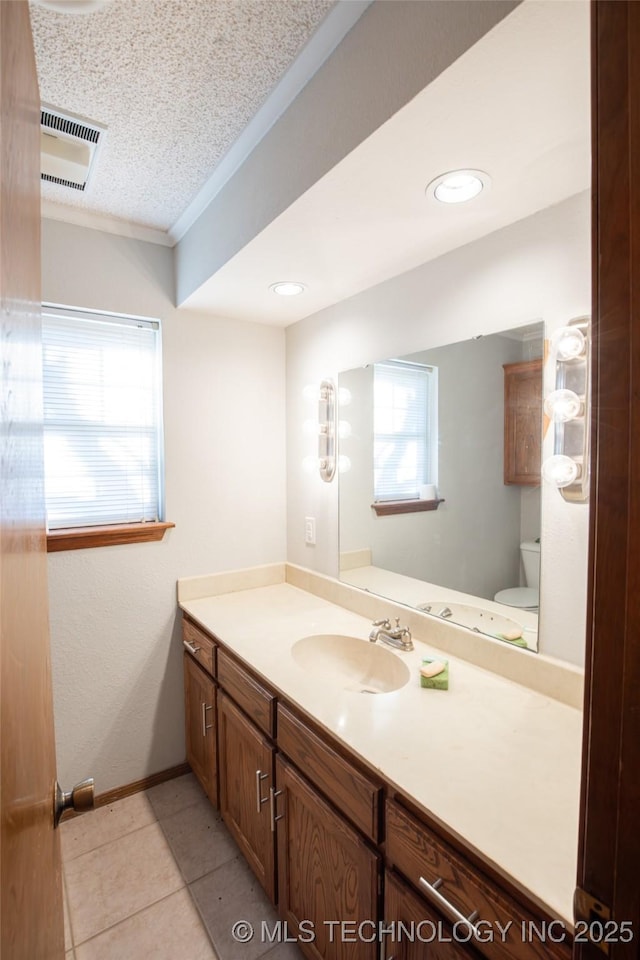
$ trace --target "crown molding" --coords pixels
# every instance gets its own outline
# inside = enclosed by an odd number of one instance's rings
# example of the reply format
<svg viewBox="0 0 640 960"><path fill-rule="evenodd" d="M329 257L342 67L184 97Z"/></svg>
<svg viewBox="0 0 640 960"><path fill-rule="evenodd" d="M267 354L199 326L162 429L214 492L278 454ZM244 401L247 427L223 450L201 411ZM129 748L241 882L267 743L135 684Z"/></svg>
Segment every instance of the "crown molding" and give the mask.
<svg viewBox="0 0 640 960"><path fill-rule="evenodd" d="M41 202L41 214L42 218L70 223L79 226L133 239L169 247L173 247L176 243L168 232L79 208L52 202L43 198Z"/></svg>

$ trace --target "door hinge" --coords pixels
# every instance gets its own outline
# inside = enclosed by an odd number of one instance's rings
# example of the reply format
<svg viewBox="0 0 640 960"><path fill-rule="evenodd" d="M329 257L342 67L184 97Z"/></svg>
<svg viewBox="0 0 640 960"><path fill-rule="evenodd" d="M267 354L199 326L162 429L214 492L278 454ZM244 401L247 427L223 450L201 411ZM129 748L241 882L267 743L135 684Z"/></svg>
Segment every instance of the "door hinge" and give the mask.
<svg viewBox="0 0 640 960"><path fill-rule="evenodd" d="M611 920L611 908L584 890L578 887L574 894L574 917L576 928L576 935L580 935L582 941L587 940L596 947L606 956L610 956L610 945L603 934L605 924Z"/></svg>

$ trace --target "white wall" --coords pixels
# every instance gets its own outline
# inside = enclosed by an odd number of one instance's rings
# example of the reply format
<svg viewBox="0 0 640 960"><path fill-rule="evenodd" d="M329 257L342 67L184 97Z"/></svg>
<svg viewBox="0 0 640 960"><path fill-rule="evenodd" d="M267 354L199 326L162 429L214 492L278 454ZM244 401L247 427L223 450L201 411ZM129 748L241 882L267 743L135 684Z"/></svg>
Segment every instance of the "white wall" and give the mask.
<svg viewBox="0 0 640 960"><path fill-rule="evenodd" d="M182 312L173 307L173 257L170 249L53 221L43 221L43 299L51 302L162 319L166 477L166 517L177 524L160 543L137 544L49 554L51 639L59 780L67 787L86 776L95 776L98 793L178 764L185 760L181 650L175 591L177 578L284 560L285 551L284 333L281 329Z"/></svg>
<svg viewBox="0 0 640 960"><path fill-rule="evenodd" d="M548 335L571 318L590 313L590 201L586 192L340 303L287 328L288 560L337 577L338 573L338 483L326 484L300 467L304 458L313 453L313 445L302 429L303 420L314 415L314 404L303 399L303 387L324 377L336 377L340 371L387 357L401 355L543 319ZM542 497L541 651L580 664L584 658L588 507L564 502L558 491L545 487ZM304 544L304 516L317 517L317 546Z"/></svg>

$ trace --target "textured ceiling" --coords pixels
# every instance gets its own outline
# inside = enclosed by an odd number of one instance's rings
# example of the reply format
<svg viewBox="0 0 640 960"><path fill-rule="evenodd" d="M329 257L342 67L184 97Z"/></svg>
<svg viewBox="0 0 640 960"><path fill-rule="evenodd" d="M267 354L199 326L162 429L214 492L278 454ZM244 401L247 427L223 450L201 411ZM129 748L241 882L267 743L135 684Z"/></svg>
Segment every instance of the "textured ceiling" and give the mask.
<svg viewBox="0 0 640 960"><path fill-rule="evenodd" d="M106 125L107 135L89 186L84 194L43 182L43 199L163 230L169 230L211 174L217 164L267 98L333 4L333 0L116 0L91 15L66 16L36 5L30 5L41 101Z"/></svg>

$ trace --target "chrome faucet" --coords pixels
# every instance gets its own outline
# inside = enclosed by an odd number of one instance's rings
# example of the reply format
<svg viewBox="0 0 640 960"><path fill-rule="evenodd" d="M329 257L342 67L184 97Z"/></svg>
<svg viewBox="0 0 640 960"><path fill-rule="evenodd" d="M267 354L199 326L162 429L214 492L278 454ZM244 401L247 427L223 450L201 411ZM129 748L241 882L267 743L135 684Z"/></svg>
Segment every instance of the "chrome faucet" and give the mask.
<svg viewBox="0 0 640 960"><path fill-rule="evenodd" d="M395 626L393 629L389 620L385 619L373 621L372 628L368 639L372 642L379 640L387 645L407 651L413 649L413 644L410 631L407 627L400 627L400 619L395 617Z"/></svg>

